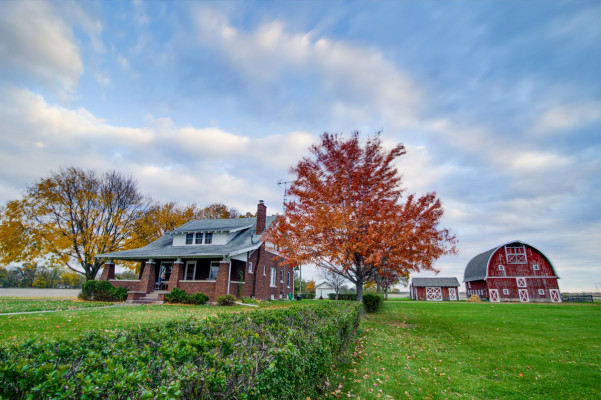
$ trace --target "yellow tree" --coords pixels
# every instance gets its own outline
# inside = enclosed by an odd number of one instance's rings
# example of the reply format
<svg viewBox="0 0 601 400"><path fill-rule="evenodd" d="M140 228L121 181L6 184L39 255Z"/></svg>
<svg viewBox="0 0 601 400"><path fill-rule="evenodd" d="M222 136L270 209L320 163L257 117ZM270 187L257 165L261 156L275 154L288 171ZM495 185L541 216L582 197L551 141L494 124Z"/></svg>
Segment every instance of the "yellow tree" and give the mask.
<svg viewBox="0 0 601 400"><path fill-rule="evenodd" d="M296 176L288 192L293 200L285 204L285 213L277 218L264 235L264 239L274 244L289 265L313 264L338 274L356 284L357 301L362 301L363 285L377 276L384 276L391 270L404 277L411 271L434 270L432 264L440 255L456 253L455 238L448 230L439 228L438 224L443 214L442 204L434 192L418 197L414 195L403 196L400 174L394 165L395 160L405 154L405 148L400 144L388 151L383 150L379 135L369 138L362 144L356 131L351 138L346 139L340 135L323 133L320 143L311 147L311 158L303 158L290 172Z"/></svg>
<svg viewBox="0 0 601 400"><path fill-rule="evenodd" d="M23 199L9 202L3 211L0 226L0 238L9 240L10 245L2 244L0 262L5 263L30 260L41 255L50 256L73 271L83 274L88 279L94 279L104 262L93 257L97 254L120 250L126 244L137 221L146 211L148 204L138 191L136 181L115 171L100 174L71 167L56 172L32 185L26 190Z"/></svg>

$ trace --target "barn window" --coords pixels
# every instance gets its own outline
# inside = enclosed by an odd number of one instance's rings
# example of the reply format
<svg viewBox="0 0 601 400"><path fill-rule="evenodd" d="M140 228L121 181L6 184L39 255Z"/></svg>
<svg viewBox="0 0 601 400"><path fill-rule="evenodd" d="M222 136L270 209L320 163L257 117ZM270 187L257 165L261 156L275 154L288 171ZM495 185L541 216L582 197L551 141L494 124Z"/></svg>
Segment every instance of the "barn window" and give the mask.
<svg viewBox="0 0 601 400"><path fill-rule="evenodd" d="M505 295L509 295L509 290L506 288L503 289L503 294Z"/></svg>
<svg viewBox="0 0 601 400"><path fill-rule="evenodd" d="M533 270L539 270L539 265L538 264L534 264L533 266Z"/></svg>
<svg viewBox="0 0 601 400"><path fill-rule="evenodd" d="M498 268L499 271L504 271L505 269L506 268L502 265L499 265Z"/></svg>
<svg viewBox="0 0 601 400"><path fill-rule="evenodd" d="M546 295L545 294L545 293L544 289L538 289L538 294L542 296Z"/></svg>
<svg viewBox="0 0 601 400"><path fill-rule="evenodd" d="M506 257L507 263L512 264L527 264L526 251L525 246L521 245L517 246L505 246Z"/></svg>

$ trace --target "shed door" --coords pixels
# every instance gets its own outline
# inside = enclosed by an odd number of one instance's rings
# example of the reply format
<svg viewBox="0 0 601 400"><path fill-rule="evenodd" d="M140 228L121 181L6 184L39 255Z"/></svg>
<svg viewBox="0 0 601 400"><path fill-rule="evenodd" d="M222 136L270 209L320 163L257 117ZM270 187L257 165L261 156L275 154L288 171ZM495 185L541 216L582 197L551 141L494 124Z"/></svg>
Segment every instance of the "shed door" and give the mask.
<svg viewBox="0 0 601 400"><path fill-rule="evenodd" d="M529 302L529 298L527 289L518 289L520 300L522 302Z"/></svg>
<svg viewBox="0 0 601 400"><path fill-rule="evenodd" d="M489 291L490 297L490 301L493 302L498 302L500 301L499 296L498 289L490 289Z"/></svg>
<svg viewBox="0 0 601 400"><path fill-rule="evenodd" d="M442 292L440 287L426 287L426 300L429 301L442 301Z"/></svg>
<svg viewBox="0 0 601 400"><path fill-rule="evenodd" d="M553 302L561 302L561 298L560 293L558 289L549 289L549 291L552 303Z"/></svg>
<svg viewBox="0 0 601 400"><path fill-rule="evenodd" d="M449 298L452 302L453 301L457 300L456 289L457 288L449 288Z"/></svg>

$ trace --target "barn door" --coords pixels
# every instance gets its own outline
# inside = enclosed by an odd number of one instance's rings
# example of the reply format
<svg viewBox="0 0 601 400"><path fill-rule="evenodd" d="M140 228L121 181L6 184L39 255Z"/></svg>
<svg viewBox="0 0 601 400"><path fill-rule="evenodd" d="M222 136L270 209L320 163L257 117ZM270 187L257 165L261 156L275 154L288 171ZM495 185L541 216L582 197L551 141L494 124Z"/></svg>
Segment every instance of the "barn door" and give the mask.
<svg viewBox="0 0 601 400"><path fill-rule="evenodd" d="M522 302L529 302L529 298L527 289L518 289L520 300Z"/></svg>
<svg viewBox="0 0 601 400"><path fill-rule="evenodd" d="M449 288L449 298L452 302L453 301L457 300L456 288Z"/></svg>
<svg viewBox="0 0 601 400"><path fill-rule="evenodd" d="M549 289L549 291L552 303L553 302L560 302L562 301L559 290L557 289Z"/></svg>
<svg viewBox="0 0 601 400"><path fill-rule="evenodd" d="M491 289L489 290L490 298L490 302L500 302L498 289Z"/></svg>
<svg viewBox="0 0 601 400"><path fill-rule="evenodd" d="M429 301L442 301L442 292L440 287L426 287L426 300Z"/></svg>

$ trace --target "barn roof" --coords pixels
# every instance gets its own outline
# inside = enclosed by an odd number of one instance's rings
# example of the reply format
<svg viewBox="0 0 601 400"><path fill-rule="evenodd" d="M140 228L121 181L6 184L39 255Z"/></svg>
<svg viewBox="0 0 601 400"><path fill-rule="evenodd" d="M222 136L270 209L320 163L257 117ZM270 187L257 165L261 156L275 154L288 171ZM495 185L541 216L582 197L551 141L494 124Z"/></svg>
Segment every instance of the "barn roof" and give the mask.
<svg viewBox="0 0 601 400"><path fill-rule="evenodd" d="M464 277L463 282L468 282L481 280L485 280L487 277L488 265L491 257L497 250L505 246L516 244L528 246L536 250L546 258L554 273L557 276L553 266L548 258L544 254L534 247L523 242L519 241L514 241L512 242L506 243L495 248L486 251L477 255L469 261L464 272Z"/></svg>
<svg viewBox="0 0 601 400"><path fill-rule="evenodd" d="M430 287L434 286L439 287L456 287L460 286L460 285L456 277L423 277L421 278L413 278L411 283L413 287Z"/></svg>

